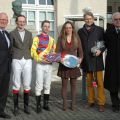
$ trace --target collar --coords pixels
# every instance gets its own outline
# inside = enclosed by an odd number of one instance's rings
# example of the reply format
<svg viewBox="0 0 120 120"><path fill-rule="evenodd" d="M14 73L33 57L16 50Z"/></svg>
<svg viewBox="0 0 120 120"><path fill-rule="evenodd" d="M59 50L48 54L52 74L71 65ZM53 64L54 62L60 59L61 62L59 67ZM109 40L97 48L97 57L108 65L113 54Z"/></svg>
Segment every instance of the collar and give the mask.
<svg viewBox="0 0 120 120"><path fill-rule="evenodd" d="M92 31L94 29L95 25L94 22L93 24L89 26L89 25L84 24L84 28L88 31Z"/></svg>
<svg viewBox="0 0 120 120"><path fill-rule="evenodd" d="M18 32L24 32L25 30L26 29L20 30L22 29L17 28Z"/></svg>
<svg viewBox="0 0 120 120"><path fill-rule="evenodd" d="M48 34L41 33L40 35L43 37L48 37Z"/></svg>
<svg viewBox="0 0 120 120"><path fill-rule="evenodd" d="M120 28L117 28L115 27L116 32L119 33L120 33Z"/></svg>
<svg viewBox="0 0 120 120"><path fill-rule="evenodd" d="M115 27L116 30L120 30L120 28Z"/></svg>
<svg viewBox="0 0 120 120"><path fill-rule="evenodd" d="M0 29L1 32L6 30L4 29Z"/></svg>

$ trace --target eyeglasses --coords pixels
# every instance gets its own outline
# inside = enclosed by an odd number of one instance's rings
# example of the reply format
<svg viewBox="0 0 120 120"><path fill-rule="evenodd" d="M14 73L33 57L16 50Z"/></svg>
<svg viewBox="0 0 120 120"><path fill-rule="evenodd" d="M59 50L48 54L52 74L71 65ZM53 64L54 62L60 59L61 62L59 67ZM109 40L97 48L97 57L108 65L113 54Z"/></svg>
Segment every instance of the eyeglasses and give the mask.
<svg viewBox="0 0 120 120"><path fill-rule="evenodd" d="M8 22L8 20L6 19L0 19L0 21L3 21Z"/></svg>
<svg viewBox="0 0 120 120"><path fill-rule="evenodd" d="M120 18L116 18L116 19L113 20L115 21L120 21Z"/></svg>

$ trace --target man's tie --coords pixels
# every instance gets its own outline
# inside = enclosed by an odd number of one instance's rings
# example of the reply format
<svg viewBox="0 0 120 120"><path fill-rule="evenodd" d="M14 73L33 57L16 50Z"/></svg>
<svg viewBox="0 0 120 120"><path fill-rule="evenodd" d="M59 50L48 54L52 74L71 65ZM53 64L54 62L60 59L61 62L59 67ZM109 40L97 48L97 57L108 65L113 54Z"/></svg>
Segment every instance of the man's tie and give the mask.
<svg viewBox="0 0 120 120"><path fill-rule="evenodd" d="M5 30L1 31L5 38L5 31L3 31Z"/></svg>
<svg viewBox="0 0 120 120"><path fill-rule="evenodd" d="M120 29L117 29L117 33L119 34L120 33Z"/></svg>
<svg viewBox="0 0 120 120"><path fill-rule="evenodd" d="M5 31L1 31L2 34L4 38L4 42L8 45L7 40L5 35Z"/></svg>

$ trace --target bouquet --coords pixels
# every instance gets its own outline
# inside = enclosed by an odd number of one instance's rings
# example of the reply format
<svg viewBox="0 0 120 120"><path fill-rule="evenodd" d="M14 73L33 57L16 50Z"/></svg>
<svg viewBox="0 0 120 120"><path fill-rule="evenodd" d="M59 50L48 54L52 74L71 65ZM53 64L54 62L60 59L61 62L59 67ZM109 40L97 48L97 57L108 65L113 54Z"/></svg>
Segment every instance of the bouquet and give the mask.
<svg viewBox="0 0 120 120"><path fill-rule="evenodd" d="M49 62L60 62L61 60L61 54L59 53L49 53L51 54L44 55L44 59Z"/></svg>

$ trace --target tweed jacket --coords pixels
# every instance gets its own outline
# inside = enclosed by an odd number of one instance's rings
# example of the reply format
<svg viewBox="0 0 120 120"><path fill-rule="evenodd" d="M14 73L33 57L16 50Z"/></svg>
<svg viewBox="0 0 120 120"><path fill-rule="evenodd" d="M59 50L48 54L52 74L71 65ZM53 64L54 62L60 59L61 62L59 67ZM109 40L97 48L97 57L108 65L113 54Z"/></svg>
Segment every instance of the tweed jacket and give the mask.
<svg viewBox="0 0 120 120"><path fill-rule="evenodd" d="M32 39L32 33L25 29L25 34L23 42L22 41L22 40L19 33L17 27L16 29L10 32L12 46L12 50L13 54L12 52L13 56L12 54L13 57L11 58L16 59L22 59L24 57L26 59L30 59L31 57L31 53Z"/></svg>

